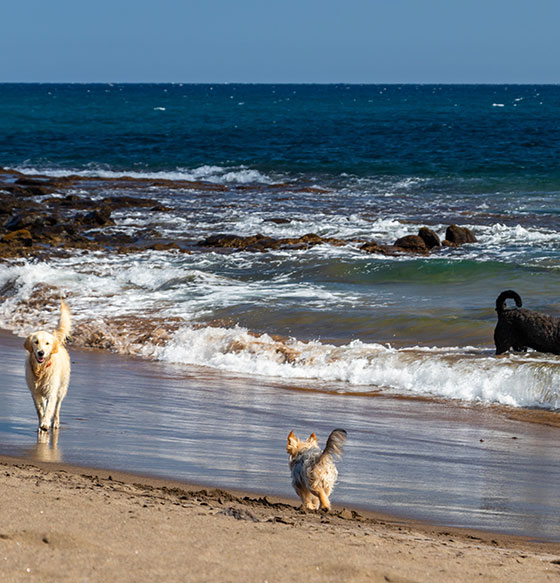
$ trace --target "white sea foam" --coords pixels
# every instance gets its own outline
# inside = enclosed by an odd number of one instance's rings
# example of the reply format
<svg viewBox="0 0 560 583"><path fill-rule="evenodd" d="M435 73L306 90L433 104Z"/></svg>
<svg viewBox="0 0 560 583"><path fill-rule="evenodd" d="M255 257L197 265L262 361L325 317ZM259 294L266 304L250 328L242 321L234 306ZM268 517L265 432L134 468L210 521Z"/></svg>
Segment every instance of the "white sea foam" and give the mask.
<svg viewBox="0 0 560 583"><path fill-rule="evenodd" d="M185 322L162 347L127 336L127 330L111 328L110 333L118 337L117 349L169 362L209 367L231 372L293 380L308 380L329 389L329 383L342 383L346 391L359 392L381 389L407 395L424 395L519 406L560 407L560 358L530 356L497 358L478 348L397 348L355 340L341 346L316 341L280 340L267 335L256 336L243 327L195 328L186 324L189 320L206 315L212 317L216 310L248 303L261 306L295 305L304 300L307 312L357 304L366 305L369 295L356 297L347 292L308 282L303 285L293 282L286 274L261 281L241 281L233 275L218 274L218 262L236 262L232 274L259 260L259 256L204 254L187 257L151 252L126 257L110 256L99 253L71 258L54 258L48 263L4 264L0 270L0 325L23 334L44 323L52 326L57 315L56 299L61 289L68 295L77 328L94 323L102 331L105 322L117 321L123 316Z"/></svg>
<svg viewBox="0 0 560 583"><path fill-rule="evenodd" d="M396 181L393 186L395 190L405 190L412 189L420 185L428 183L430 179L418 177L408 177L401 180Z"/></svg>
<svg viewBox="0 0 560 583"><path fill-rule="evenodd" d="M232 256L210 253L188 255L149 251L124 257L95 253L66 258L53 259L47 263L39 262L26 262L2 265L0 269L0 294L7 297L0 305L0 326L26 333L42 314L28 308L38 289L62 290L70 297L76 322L92 317L103 319L136 314L146 317L178 318L187 321L210 315L216 311L248 303L262 305L288 305L304 298L307 311L321 310L328 306L335 307L350 306L360 300L366 305L372 305L380 300L362 300L351 293L330 288L320 283L291 281L286 274L278 273L262 280L247 280L236 273L258 269L261 256L252 254L236 254ZM261 266L271 268L266 260Z"/></svg>
<svg viewBox="0 0 560 583"><path fill-rule="evenodd" d="M55 177L60 177L72 175L94 178L114 179L128 177L142 179L158 179L178 181L202 181L219 184L249 184L253 183L264 184L270 184L274 182L272 178L256 170L244 166L228 167L209 165L204 165L193 169L178 169L174 171L143 172L137 171L131 171L121 172L97 166L86 169L68 169L62 170L49 168L27 167L18 167L14 169L25 174L33 175L38 174Z"/></svg>
<svg viewBox="0 0 560 583"><path fill-rule="evenodd" d="M228 231L236 233L257 233L278 238L287 237L297 238L309 233L313 233L325 237L332 237L347 240L356 239L377 240L384 243L392 243L398 238L406 235L418 233L419 226L412 224L407 224L392 218L373 219L354 213L347 216L335 216L318 212L312 215L294 212L292 219L289 223L277 224L260 215L253 213L244 214L237 212L228 223Z"/></svg>
<svg viewBox="0 0 560 583"><path fill-rule="evenodd" d="M510 226L502 224L496 224L489 227L478 227L479 238L483 244L502 247L506 245L524 245L528 243L560 244L560 232L547 229L528 228L520 225Z"/></svg>
<svg viewBox="0 0 560 583"><path fill-rule="evenodd" d="M354 341L344 346L335 346L318 342L278 341L267 335L256 337L243 328L215 328L195 329L186 327L178 331L167 347L146 349L150 355L168 362L205 366L242 374L270 376L293 380L315 380L348 384L347 391L361 392L379 388L407 395L422 395L489 403L497 403L517 407L537 406L557 409L560 405L560 358L542 359L526 357L495 358L486 356L482 352L472 355L473 349L397 349L385 346Z"/></svg>

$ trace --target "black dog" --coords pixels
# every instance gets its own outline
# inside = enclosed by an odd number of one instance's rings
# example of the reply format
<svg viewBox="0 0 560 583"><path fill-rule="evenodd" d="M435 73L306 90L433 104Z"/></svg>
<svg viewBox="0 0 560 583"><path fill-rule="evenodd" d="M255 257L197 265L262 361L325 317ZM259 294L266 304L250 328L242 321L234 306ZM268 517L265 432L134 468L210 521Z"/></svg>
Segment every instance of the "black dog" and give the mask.
<svg viewBox="0 0 560 583"><path fill-rule="evenodd" d="M498 316L498 321L494 333L494 340L496 348L496 354L501 354L512 348L516 351L526 351L528 347L541 352L560 354L560 318L553 317L539 312L522 308L522 299L514 290L508 290L501 293L496 300L496 309ZM513 299L518 307L508 309L506 305L506 299Z"/></svg>

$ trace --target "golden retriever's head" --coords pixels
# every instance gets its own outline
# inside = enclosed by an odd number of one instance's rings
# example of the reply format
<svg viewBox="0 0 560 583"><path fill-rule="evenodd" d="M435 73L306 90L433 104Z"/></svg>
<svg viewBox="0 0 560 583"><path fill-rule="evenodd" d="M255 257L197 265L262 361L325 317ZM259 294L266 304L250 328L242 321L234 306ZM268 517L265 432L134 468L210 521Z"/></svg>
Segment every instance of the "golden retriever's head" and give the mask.
<svg viewBox="0 0 560 583"><path fill-rule="evenodd" d="M307 440L301 440L296 437L292 430L287 439L287 447L286 449L291 458L308 449L317 448L318 446L318 440L315 434L316 433L312 433Z"/></svg>
<svg viewBox="0 0 560 583"><path fill-rule="evenodd" d="M29 335L26 339L24 345L27 350L39 365L49 361L51 355L59 351L59 341L54 335L44 331L39 331Z"/></svg>

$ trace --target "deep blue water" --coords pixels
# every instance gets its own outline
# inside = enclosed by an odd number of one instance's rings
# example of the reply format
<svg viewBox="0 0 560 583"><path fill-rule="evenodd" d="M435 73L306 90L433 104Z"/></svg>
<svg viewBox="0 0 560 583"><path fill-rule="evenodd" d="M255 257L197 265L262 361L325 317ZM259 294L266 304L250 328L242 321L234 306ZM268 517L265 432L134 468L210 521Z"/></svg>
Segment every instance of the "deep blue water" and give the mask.
<svg viewBox="0 0 560 583"><path fill-rule="evenodd" d="M116 170L166 171L197 168L204 165L231 166L244 165L267 174L322 176L327 180L338 179L343 173L359 177L384 176L435 178L454 180L475 179L478 183L467 188L482 193L493 183L512 189L557 189L560 179L560 86L486 85L154 85L94 85L4 84L0 86L0 162L5 166L74 169L98 167Z"/></svg>

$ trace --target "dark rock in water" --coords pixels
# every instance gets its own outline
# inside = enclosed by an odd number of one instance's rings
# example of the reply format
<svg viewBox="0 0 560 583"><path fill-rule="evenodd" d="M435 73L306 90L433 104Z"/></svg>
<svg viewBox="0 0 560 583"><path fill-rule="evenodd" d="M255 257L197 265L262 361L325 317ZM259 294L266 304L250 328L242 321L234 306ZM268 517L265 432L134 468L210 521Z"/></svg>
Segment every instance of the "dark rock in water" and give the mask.
<svg viewBox="0 0 560 583"><path fill-rule="evenodd" d="M312 246L321 244L342 245L346 243L342 240L331 238L324 238L312 233L296 238L282 238L278 239L271 237L266 237L261 234L245 237L232 234L223 234L213 235L199 242L198 246L205 247L228 248L258 252L262 252L273 249L306 249Z"/></svg>
<svg viewBox="0 0 560 583"><path fill-rule="evenodd" d="M69 186L71 182L63 178L57 179L50 179L46 177L42 178L35 178L23 176L15 180L15 188L22 188L23 192L18 189L18 194L26 196L41 196L48 195L54 192L55 190Z"/></svg>
<svg viewBox="0 0 560 583"><path fill-rule="evenodd" d="M47 185L35 185L31 186L24 187L26 191L29 196L45 196L53 193L55 189Z"/></svg>
<svg viewBox="0 0 560 583"><path fill-rule="evenodd" d="M427 227L422 227L419 231L418 235L424 242L427 248L430 249L441 246L441 242L439 236L432 230Z"/></svg>
<svg viewBox="0 0 560 583"><path fill-rule="evenodd" d="M4 235L0 239L1 244L13 245L12 244L18 245L22 245L28 247L32 245L33 241L30 231L26 229L21 229L19 230L13 231Z"/></svg>
<svg viewBox="0 0 560 583"><path fill-rule="evenodd" d="M446 237L442 245L449 246L458 246L462 245L466 243L474 243L478 242L471 230L465 227L460 227L456 225L450 225L446 231Z"/></svg>
<svg viewBox="0 0 560 583"><path fill-rule="evenodd" d="M314 245L323 243L325 240L321 237L313 233L309 233L299 238L298 242L299 241L310 244Z"/></svg>
<svg viewBox="0 0 560 583"><path fill-rule="evenodd" d="M83 203L83 199L77 195L72 194L68 194L62 199L51 201L58 204L62 206L73 207L73 208L78 207Z"/></svg>
<svg viewBox="0 0 560 583"><path fill-rule="evenodd" d="M257 240L253 243L250 243L244 247L245 250L253 252L264 252L268 250L280 248L280 244L278 240L274 238L266 237L260 235L256 235ZM250 242L255 237L247 237Z"/></svg>
<svg viewBox="0 0 560 583"><path fill-rule="evenodd" d="M119 209L133 207L148 208L152 211L164 211L169 210L169 208L152 199L148 199L137 197L128 196L117 196L104 198L102 202L104 208L108 206L112 209Z"/></svg>
<svg viewBox="0 0 560 583"><path fill-rule="evenodd" d="M244 237L232 234L216 234L218 235L213 235L207 238L202 241L198 242L198 246L205 247L232 248L243 249L250 245L254 245L263 236L258 236Z"/></svg>
<svg viewBox="0 0 560 583"><path fill-rule="evenodd" d="M95 209L89 212L82 217L80 222L85 225L90 225L93 227L98 227L111 225L115 224L111 217L111 210L106 207Z"/></svg>
<svg viewBox="0 0 560 583"><path fill-rule="evenodd" d="M174 242L156 242L156 243L149 244L147 248L153 250L157 251L161 251L178 250L184 253L190 254L190 251L182 250L178 244Z"/></svg>
<svg viewBox="0 0 560 583"><path fill-rule="evenodd" d="M18 197L28 197L33 195L29 191L24 187L19 186L12 184L2 184L2 190L11 194Z"/></svg>
<svg viewBox="0 0 560 583"><path fill-rule="evenodd" d="M25 213L13 215L6 223L5 228L9 231L15 231L23 229L35 230L44 226L50 220L38 213ZM56 222L56 219L52 219Z"/></svg>
<svg viewBox="0 0 560 583"><path fill-rule="evenodd" d="M332 237L322 237L313 233L309 233L295 240L295 245L305 244L309 246L324 244L327 244L335 246L341 246L347 244L344 240ZM294 241L293 239L281 239L280 242L287 241Z"/></svg>
<svg viewBox="0 0 560 583"><path fill-rule="evenodd" d="M265 219L265 222L271 222L278 225L283 224L288 224L292 222L292 220L291 219L283 218L268 218L270 219Z"/></svg>
<svg viewBox="0 0 560 583"><path fill-rule="evenodd" d="M429 250L424 241L420 236L416 235L409 235L400 238L394 243L394 247L398 250L404 251L410 253L427 254Z"/></svg>
<svg viewBox="0 0 560 583"><path fill-rule="evenodd" d="M22 176L15 180L15 184L27 187L30 186L44 186L45 184L49 184L49 181L47 180L35 177Z"/></svg>
<svg viewBox="0 0 560 583"><path fill-rule="evenodd" d="M198 186L186 181L177 182L144 180L107 180L97 177L92 178L76 176L57 178L40 175L29 176L12 170L0 169L0 236L18 233L0 240L0 259L30 256L45 258L52 254L65 255L70 249L109 250L113 253L131 253L151 248L186 252L190 242L170 241L162 240L160 233L124 235L109 228L116 223L111 219L111 212L117 210L124 216L131 215L129 208L136 215L138 207L142 209L142 215L146 216L156 212L173 210L164 206L155 199L144 196L154 185L180 189ZM118 192L118 188L128 189L132 183L142 189L143 196L114 195L106 197L107 191ZM256 251L275 244L275 240L266 242L263 236L260 245L257 238L241 238L243 247L253 245ZM78 194L74 189L69 192L67 188L79 182ZM215 188L211 185L204 190L227 190L226 186Z"/></svg>
<svg viewBox="0 0 560 583"><path fill-rule="evenodd" d="M386 245L380 244L374 241L363 244L360 248L362 251L386 255L393 255L397 253L415 253L425 255L433 249L441 246L442 244L437 234L427 227L423 227L419 231L418 235L408 235L400 238L392 245ZM443 245L456 247L465 243L469 243L477 241L472 232L467 228L452 225L447 229L446 238Z"/></svg>
<svg viewBox="0 0 560 583"><path fill-rule="evenodd" d="M394 255L395 251L392 247L385 245L381 245L374 241L372 241L363 244L359 249L368 253L386 255Z"/></svg>
<svg viewBox="0 0 560 583"><path fill-rule="evenodd" d="M12 216L5 222L5 226L6 230L10 231L14 231L24 227L24 226L28 226L31 224L28 220L32 215L19 215L17 214ZM27 223L26 225L23 224Z"/></svg>

